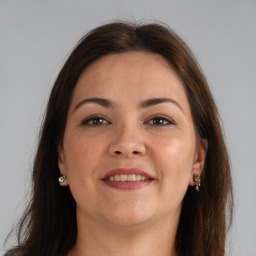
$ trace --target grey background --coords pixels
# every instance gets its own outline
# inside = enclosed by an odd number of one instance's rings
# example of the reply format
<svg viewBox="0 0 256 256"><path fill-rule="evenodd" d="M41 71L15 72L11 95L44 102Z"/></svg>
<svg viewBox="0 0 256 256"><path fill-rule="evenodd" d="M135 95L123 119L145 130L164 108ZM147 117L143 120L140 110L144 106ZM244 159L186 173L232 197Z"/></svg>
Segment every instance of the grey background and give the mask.
<svg viewBox="0 0 256 256"><path fill-rule="evenodd" d="M144 19L153 20L161 20L169 25L188 43L198 59L205 73L218 106L222 118L225 135L231 156L236 205L234 222L229 241L229 255L236 256L256 255L256 191L255 187L256 173L255 167L256 163L256 120L255 116L256 108L256 78L255 74L256 62L256 1L242 0L231 0L215 1L205 0L181 1L167 0L163 1L135 0L123 1L119 0L67 1L69 0L53 1L0 0L0 144L0 230L1 256L3 252L2 243L8 232L19 216L28 198L30 181L30 171L36 145L37 136L44 110L50 90L58 72L68 54L80 37L86 32L98 25L116 19L123 19L131 21Z"/></svg>

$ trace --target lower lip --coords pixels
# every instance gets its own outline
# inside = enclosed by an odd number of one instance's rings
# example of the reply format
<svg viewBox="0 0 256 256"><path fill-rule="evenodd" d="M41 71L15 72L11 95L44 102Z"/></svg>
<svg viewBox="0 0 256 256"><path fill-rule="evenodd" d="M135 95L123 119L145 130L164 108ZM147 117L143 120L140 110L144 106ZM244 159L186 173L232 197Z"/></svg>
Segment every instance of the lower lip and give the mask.
<svg viewBox="0 0 256 256"><path fill-rule="evenodd" d="M152 182L152 180L142 181L135 181L131 182L127 181L123 182L119 182L106 180L103 180L104 183L109 186L116 189L123 190L132 190L141 188L146 186Z"/></svg>

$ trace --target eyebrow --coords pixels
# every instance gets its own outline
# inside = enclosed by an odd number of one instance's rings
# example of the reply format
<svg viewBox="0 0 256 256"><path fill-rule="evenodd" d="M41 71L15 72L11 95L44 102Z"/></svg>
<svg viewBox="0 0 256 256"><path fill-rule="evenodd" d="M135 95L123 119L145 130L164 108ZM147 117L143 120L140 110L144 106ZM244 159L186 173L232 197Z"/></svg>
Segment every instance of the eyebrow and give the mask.
<svg viewBox="0 0 256 256"><path fill-rule="evenodd" d="M87 103L95 103L99 105L107 108L112 107L114 106L114 102L111 101L107 99L94 97L95 98L88 98L83 100L79 103L76 106L73 111L73 112L77 110L78 108Z"/></svg>
<svg viewBox="0 0 256 256"><path fill-rule="evenodd" d="M144 101L140 104L140 107L143 108L150 107L158 104L165 103L172 103L178 107L183 113L184 111L180 104L176 101L170 98L166 98L164 97L162 98L151 98Z"/></svg>
<svg viewBox="0 0 256 256"><path fill-rule="evenodd" d="M172 103L178 107L182 112L184 112L183 109L180 104L176 101L170 98L167 98L163 97L161 98L152 98L142 101L139 105L140 108L145 108L149 107L163 103ZM75 106L73 112L83 105L89 103L95 103L106 108L114 107L115 105L116 104L112 101L107 99L94 97L95 98L88 98L83 100Z"/></svg>

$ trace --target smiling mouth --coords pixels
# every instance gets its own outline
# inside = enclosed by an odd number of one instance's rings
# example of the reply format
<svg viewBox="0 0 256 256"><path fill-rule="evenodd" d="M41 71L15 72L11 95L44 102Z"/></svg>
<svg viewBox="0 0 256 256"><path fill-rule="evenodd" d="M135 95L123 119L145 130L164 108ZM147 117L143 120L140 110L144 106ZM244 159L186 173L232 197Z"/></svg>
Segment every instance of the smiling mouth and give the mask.
<svg viewBox="0 0 256 256"><path fill-rule="evenodd" d="M147 173L139 169L133 168L118 168L110 171L102 178L102 181L107 185L113 188L123 190L131 190L138 189L144 187L148 185L153 181L156 180Z"/></svg>
<svg viewBox="0 0 256 256"><path fill-rule="evenodd" d="M106 178L105 180L111 181L122 182L128 182L126 181L131 182L142 181L146 181L153 180L151 179L139 174L128 174L130 175L124 174L116 174L118 175L114 175Z"/></svg>

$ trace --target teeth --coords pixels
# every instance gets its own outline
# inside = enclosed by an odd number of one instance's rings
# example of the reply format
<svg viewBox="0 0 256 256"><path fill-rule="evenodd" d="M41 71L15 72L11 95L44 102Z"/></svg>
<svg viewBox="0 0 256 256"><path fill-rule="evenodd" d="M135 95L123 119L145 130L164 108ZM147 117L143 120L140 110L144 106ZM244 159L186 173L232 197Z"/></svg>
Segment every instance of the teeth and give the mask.
<svg viewBox="0 0 256 256"><path fill-rule="evenodd" d="M128 176L126 175L122 175L124 174L120 175L119 181L123 181L123 182L128 180Z"/></svg>
<svg viewBox="0 0 256 256"><path fill-rule="evenodd" d="M144 176L137 174L132 174L128 175L124 174L120 174L120 175L111 176L107 179L111 181L119 181L123 182L128 181L141 181L150 180Z"/></svg>
<svg viewBox="0 0 256 256"><path fill-rule="evenodd" d="M127 179L128 177L128 181L136 181L137 179L136 180L136 175L134 174L132 175L128 175Z"/></svg>

